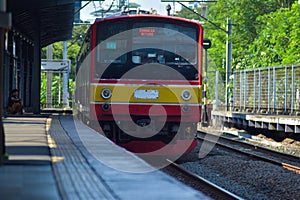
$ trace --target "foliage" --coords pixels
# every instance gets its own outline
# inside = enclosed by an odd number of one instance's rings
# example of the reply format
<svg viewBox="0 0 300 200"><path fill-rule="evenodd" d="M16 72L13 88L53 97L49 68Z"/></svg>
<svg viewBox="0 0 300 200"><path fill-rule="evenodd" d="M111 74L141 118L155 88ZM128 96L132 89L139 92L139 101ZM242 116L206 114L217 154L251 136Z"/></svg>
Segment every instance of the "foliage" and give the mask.
<svg viewBox="0 0 300 200"><path fill-rule="evenodd" d="M244 50L254 41L258 34L256 28L258 24L256 20L257 17L265 13L269 13L279 8L278 4L277 4L272 0L246 0L234 1L222 0L217 3L209 7L208 12L209 17L221 24L225 30L226 22L227 18L230 18L233 24L232 29L232 34L229 38L232 42L232 63L233 69L245 62L245 57L247 57L247 51ZM203 27L207 30L207 35L218 36L215 38L211 38L215 45L212 51L216 59L215 62L219 64L223 61L226 56L226 34L224 33L220 34L215 32L219 30L214 29L211 25L208 24ZM222 70L219 71L224 71L224 66Z"/></svg>
<svg viewBox="0 0 300 200"><path fill-rule="evenodd" d="M232 34L229 38L232 42L232 66L233 70L250 68L265 67L283 64L291 64L300 63L300 52L299 48L300 38L300 7L295 0L219 0L215 3L207 4L208 8L206 17L212 22L220 28L218 28L187 9L183 9L176 13L177 16L201 21L203 22L204 30L204 38L209 38L212 42L212 47L208 51L210 61L208 69L212 71L219 70L225 81L226 40L226 22L229 17L232 21L233 25ZM89 25L74 26L72 39L68 41L68 58L71 59L72 65L70 77L70 95L72 91L75 77L75 61L86 31ZM53 59L62 59L63 43L58 42L53 44ZM45 84L46 79L42 76L42 102L45 101ZM46 47L42 51L42 58L46 58ZM195 12L202 14L202 8L198 7Z"/></svg>
<svg viewBox="0 0 300 200"><path fill-rule="evenodd" d="M205 32L204 37L212 40L212 48L208 50L209 54L212 58L214 63L219 71L225 73L226 43L226 22L227 18L231 18L233 26L232 34L229 38L232 42L232 66L233 70L282 64L291 64L299 62L299 52L298 48L300 31L299 13L299 6L294 0L241 0L237 1L233 0L218 0L216 3L208 4L207 14L207 18L222 29L222 31L205 20L203 25ZM187 9L184 9L176 14L178 16L193 19L201 19ZM195 11L201 13L201 7Z"/></svg>
<svg viewBox="0 0 300 200"><path fill-rule="evenodd" d="M299 49L300 37L300 5L294 3L291 9L285 8L279 9L278 11L265 15L261 16L257 19L261 22L260 33L259 37L253 42L249 49L249 54L253 54L251 61L249 61L252 65L248 66L253 68L257 67L261 67L272 66L282 64L293 64L300 63L300 53Z"/></svg>
<svg viewBox="0 0 300 200"><path fill-rule="evenodd" d="M63 83L63 76L60 74L56 73L52 73L52 84L51 88L52 102L52 106L55 107L62 107L63 103L63 95L62 91ZM41 73L42 82L41 85L41 99L40 104L41 102L41 107L44 108L46 107L46 94L47 96L46 89L47 85L46 80L46 76L47 76L45 72ZM72 79L69 79L69 93L72 94L73 94L74 91L75 83ZM69 101L70 106L72 106L72 98L70 98Z"/></svg>
<svg viewBox="0 0 300 200"><path fill-rule="evenodd" d="M185 18L189 19L200 20L200 17L196 15L196 14L189 10L184 8L185 9L183 9L179 12L176 13L176 16L179 17ZM195 12L198 12L198 10L195 10Z"/></svg>
<svg viewBox="0 0 300 200"><path fill-rule="evenodd" d="M62 107L63 101L62 96L63 78L61 74L56 73L52 73L52 84L51 88L52 102L52 106L55 107ZM46 73L44 72L45 73L41 73L42 82L41 85L41 107L46 107L46 94L47 96L46 89L47 85L46 80ZM71 80L70 80L71 82L73 81Z"/></svg>
<svg viewBox="0 0 300 200"><path fill-rule="evenodd" d="M71 70L70 74L69 85L70 101L72 101L72 96L74 88L75 74L75 70L76 58L79 51L84 38L86 32L90 25L88 24L83 24L85 25L74 26L73 30L72 39L68 41L67 42L67 51L68 57L71 61ZM53 44L53 59L62 59L63 57L63 42L57 42ZM53 97L58 96L59 86L60 88L61 77L58 75L54 76L53 75L52 90L52 95ZM46 100L46 77L45 73L42 73L41 78L42 82L41 89L41 104L45 106ZM45 59L47 58L47 47L46 47L42 49L42 58ZM53 101L54 102L58 100Z"/></svg>
<svg viewBox="0 0 300 200"><path fill-rule="evenodd" d="M215 3L211 3L205 4L195 10L195 12L202 13L202 7L206 7L206 17L210 22L199 17L187 9L184 9L177 13L177 16L192 19L196 19L201 20L204 28L204 38L209 38L212 42L212 47L208 51L210 61L208 65L208 71L212 75L216 69L220 72L220 78L225 84L226 70L226 40L232 41L232 70L255 68L286 64L295 64L300 62L300 52L299 48L300 38L300 10L299 6L295 0L219 0ZM211 90L215 84L211 75L208 81L208 89L207 93L208 97L214 99ZM231 19L232 23L232 34L228 37L226 30L227 19ZM227 86L229 93L228 95L232 95L233 82L230 80Z"/></svg>
<svg viewBox="0 0 300 200"><path fill-rule="evenodd" d="M131 8L139 8L142 6L136 3L128 3L128 7Z"/></svg>
<svg viewBox="0 0 300 200"><path fill-rule="evenodd" d="M88 24L84 24L82 25L74 26L72 35L72 39L68 41L67 42L68 59L70 59L72 67L71 70L72 79L74 79L74 67L76 63L76 57L80 49L82 43L85 36L85 34L90 25ZM62 59L63 57L63 42L57 42L53 44L53 59ZM47 58L47 47L46 47L42 49L42 58L45 59Z"/></svg>

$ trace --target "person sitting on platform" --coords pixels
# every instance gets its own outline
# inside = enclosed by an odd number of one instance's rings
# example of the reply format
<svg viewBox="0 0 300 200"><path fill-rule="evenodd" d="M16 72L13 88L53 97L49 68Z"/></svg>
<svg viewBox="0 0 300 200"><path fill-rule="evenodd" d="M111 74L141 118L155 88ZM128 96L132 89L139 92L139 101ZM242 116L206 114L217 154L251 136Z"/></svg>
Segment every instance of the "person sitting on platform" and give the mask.
<svg viewBox="0 0 300 200"><path fill-rule="evenodd" d="M7 110L8 114L23 114L23 111L21 98L19 98L19 90L17 89L13 89L10 94L8 100L8 105Z"/></svg>

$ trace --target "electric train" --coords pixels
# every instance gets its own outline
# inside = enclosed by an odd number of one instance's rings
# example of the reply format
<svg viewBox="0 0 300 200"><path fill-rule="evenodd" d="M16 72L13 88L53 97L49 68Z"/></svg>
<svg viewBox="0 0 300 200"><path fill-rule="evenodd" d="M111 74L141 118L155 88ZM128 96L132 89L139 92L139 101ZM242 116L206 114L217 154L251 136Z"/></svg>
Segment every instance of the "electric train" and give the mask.
<svg viewBox="0 0 300 200"><path fill-rule="evenodd" d="M202 66L203 28L199 22L176 17L146 14L122 14L95 20L87 32L77 59L77 70L74 103L76 115L80 119L96 129L118 145L136 153L173 154L187 154L196 147L197 143L195 136L197 129L197 123L201 121L202 83Z"/></svg>

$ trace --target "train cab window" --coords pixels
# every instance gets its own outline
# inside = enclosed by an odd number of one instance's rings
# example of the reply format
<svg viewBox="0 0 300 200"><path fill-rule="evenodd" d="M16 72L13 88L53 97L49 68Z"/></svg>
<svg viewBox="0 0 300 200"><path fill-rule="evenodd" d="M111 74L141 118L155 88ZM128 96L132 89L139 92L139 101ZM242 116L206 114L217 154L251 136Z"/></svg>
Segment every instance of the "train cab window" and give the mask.
<svg viewBox="0 0 300 200"><path fill-rule="evenodd" d="M147 64L151 67L149 74L141 74L129 78L136 79L163 79L172 80L172 77L165 76L161 76L157 70L152 70L159 66L156 64L166 65L176 70L182 74L185 79L192 80L198 80L198 50L197 39L198 31L197 26L186 25L181 23L167 20L133 19L126 23L122 20L99 24L97 28L97 44L95 57L96 61L94 70L95 78L112 79L122 79L123 75L132 69L140 65Z"/></svg>
<svg viewBox="0 0 300 200"><path fill-rule="evenodd" d="M104 41L100 44L97 47L97 62L100 63L108 63L108 64L112 63L116 63L123 64L127 62L127 54L124 54L124 49L127 49L127 40L125 39L120 39L118 40L110 40Z"/></svg>
<svg viewBox="0 0 300 200"><path fill-rule="evenodd" d="M128 24L121 22L113 22L115 23L106 24L102 24L97 27L97 53L96 55L97 63L112 63L123 64L127 62L127 55L123 53L126 52L128 45L128 36L126 31L128 28Z"/></svg>
<svg viewBox="0 0 300 200"><path fill-rule="evenodd" d="M151 26L147 27L144 27L143 23L135 23L133 27L132 47L133 51L132 56L132 62L136 64L155 63L165 64L170 65L195 65L197 61L197 39L196 37L197 33L196 29L175 24L154 23L150 23Z"/></svg>

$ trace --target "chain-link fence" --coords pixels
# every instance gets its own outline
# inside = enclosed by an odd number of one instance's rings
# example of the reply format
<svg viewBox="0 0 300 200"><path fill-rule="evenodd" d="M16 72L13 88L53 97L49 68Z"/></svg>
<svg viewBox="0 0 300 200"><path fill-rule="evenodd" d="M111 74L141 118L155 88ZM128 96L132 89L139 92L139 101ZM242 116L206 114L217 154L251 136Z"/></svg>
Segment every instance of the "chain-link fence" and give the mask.
<svg viewBox="0 0 300 200"><path fill-rule="evenodd" d="M237 111L261 113L292 114L299 113L300 101L300 66L291 65L293 66L282 66L236 71L233 73L234 77L233 82L233 109Z"/></svg>

